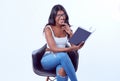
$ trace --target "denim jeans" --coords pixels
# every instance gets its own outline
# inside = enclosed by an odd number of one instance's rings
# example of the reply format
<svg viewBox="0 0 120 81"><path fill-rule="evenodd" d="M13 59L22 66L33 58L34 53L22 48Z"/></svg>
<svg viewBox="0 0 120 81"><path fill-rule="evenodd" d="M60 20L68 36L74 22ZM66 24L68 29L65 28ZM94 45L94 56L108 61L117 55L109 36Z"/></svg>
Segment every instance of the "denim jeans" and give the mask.
<svg viewBox="0 0 120 81"><path fill-rule="evenodd" d="M41 63L44 69L46 70L50 70L54 68L56 68L56 75L57 81L68 81L68 77L69 77L71 81L78 81L76 75L74 67L69 57L66 52L61 52L57 53L53 53L55 54L52 53L48 53L43 56L41 60ZM59 71L60 68L64 68L65 72L66 72L67 76L63 76L65 77L59 75L58 71Z"/></svg>

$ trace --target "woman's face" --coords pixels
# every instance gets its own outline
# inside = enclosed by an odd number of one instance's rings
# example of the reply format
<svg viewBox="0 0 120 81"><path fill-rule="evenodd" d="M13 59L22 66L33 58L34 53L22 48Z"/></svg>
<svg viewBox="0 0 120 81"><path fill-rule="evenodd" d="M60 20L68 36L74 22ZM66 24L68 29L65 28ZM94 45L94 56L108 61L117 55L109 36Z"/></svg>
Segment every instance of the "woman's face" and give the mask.
<svg viewBox="0 0 120 81"><path fill-rule="evenodd" d="M57 12L57 14L55 19L56 25L61 25L65 23L66 16L65 15L64 11L60 10Z"/></svg>

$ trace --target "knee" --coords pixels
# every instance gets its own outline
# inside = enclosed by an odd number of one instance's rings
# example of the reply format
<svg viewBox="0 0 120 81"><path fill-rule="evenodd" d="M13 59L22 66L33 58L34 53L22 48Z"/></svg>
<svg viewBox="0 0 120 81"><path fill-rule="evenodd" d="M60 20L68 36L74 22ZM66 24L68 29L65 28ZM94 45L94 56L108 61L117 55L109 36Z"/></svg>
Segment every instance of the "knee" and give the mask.
<svg viewBox="0 0 120 81"><path fill-rule="evenodd" d="M64 69L64 68L60 68L58 71L58 74L63 77L67 76L66 75L66 73Z"/></svg>

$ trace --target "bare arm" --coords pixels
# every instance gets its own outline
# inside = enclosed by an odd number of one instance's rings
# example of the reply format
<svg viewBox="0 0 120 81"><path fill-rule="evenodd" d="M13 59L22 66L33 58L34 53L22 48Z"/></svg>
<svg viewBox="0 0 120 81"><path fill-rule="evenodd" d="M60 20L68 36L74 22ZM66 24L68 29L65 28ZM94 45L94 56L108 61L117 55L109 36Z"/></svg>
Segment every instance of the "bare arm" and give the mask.
<svg viewBox="0 0 120 81"><path fill-rule="evenodd" d="M52 33L49 27L46 27L45 30L45 36L47 43L49 47L49 49L46 49L54 52L56 52L69 51L72 49L70 48L59 48L57 47L52 35Z"/></svg>
<svg viewBox="0 0 120 81"><path fill-rule="evenodd" d="M65 31L69 36L70 39L73 35L73 33L71 29L68 24L64 23L63 22L63 27L62 27L64 31L65 29ZM82 48L85 42L83 40L78 46L79 49ZM76 45L72 44L71 45L71 46L76 48Z"/></svg>
<svg viewBox="0 0 120 81"><path fill-rule="evenodd" d="M77 50L81 48L81 46L80 45L76 46L72 46L67 48L59 48L57 47L53 38L52 33L49 27L46 27L45 30L45 35L48 46L49 44L49 49L46 49L54 52L61 52L65 51L66 52L74 50Z"/></svg>
<svg viewBox="0 0 120 81"><path fill-rule="evenodd" d="M71 38L73 34L73 33L69 25L65 23L64 22L64 26L62 28L69 36L69 38Z"/></svg>

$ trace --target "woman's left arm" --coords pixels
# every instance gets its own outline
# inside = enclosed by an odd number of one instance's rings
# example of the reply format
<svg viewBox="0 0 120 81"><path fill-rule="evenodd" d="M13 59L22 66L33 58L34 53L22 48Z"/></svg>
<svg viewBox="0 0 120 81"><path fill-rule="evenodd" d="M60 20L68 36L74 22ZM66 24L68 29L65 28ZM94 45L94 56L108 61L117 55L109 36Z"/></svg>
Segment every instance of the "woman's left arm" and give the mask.
<svg viewBox="0 0 120 81"><path fill-rule="evenodd" d="M63 31L64 29L65 31L69 36L69 38L71 38L73 34L73 33L69 25L65 23L63 27L62 26Z"/></svg>

